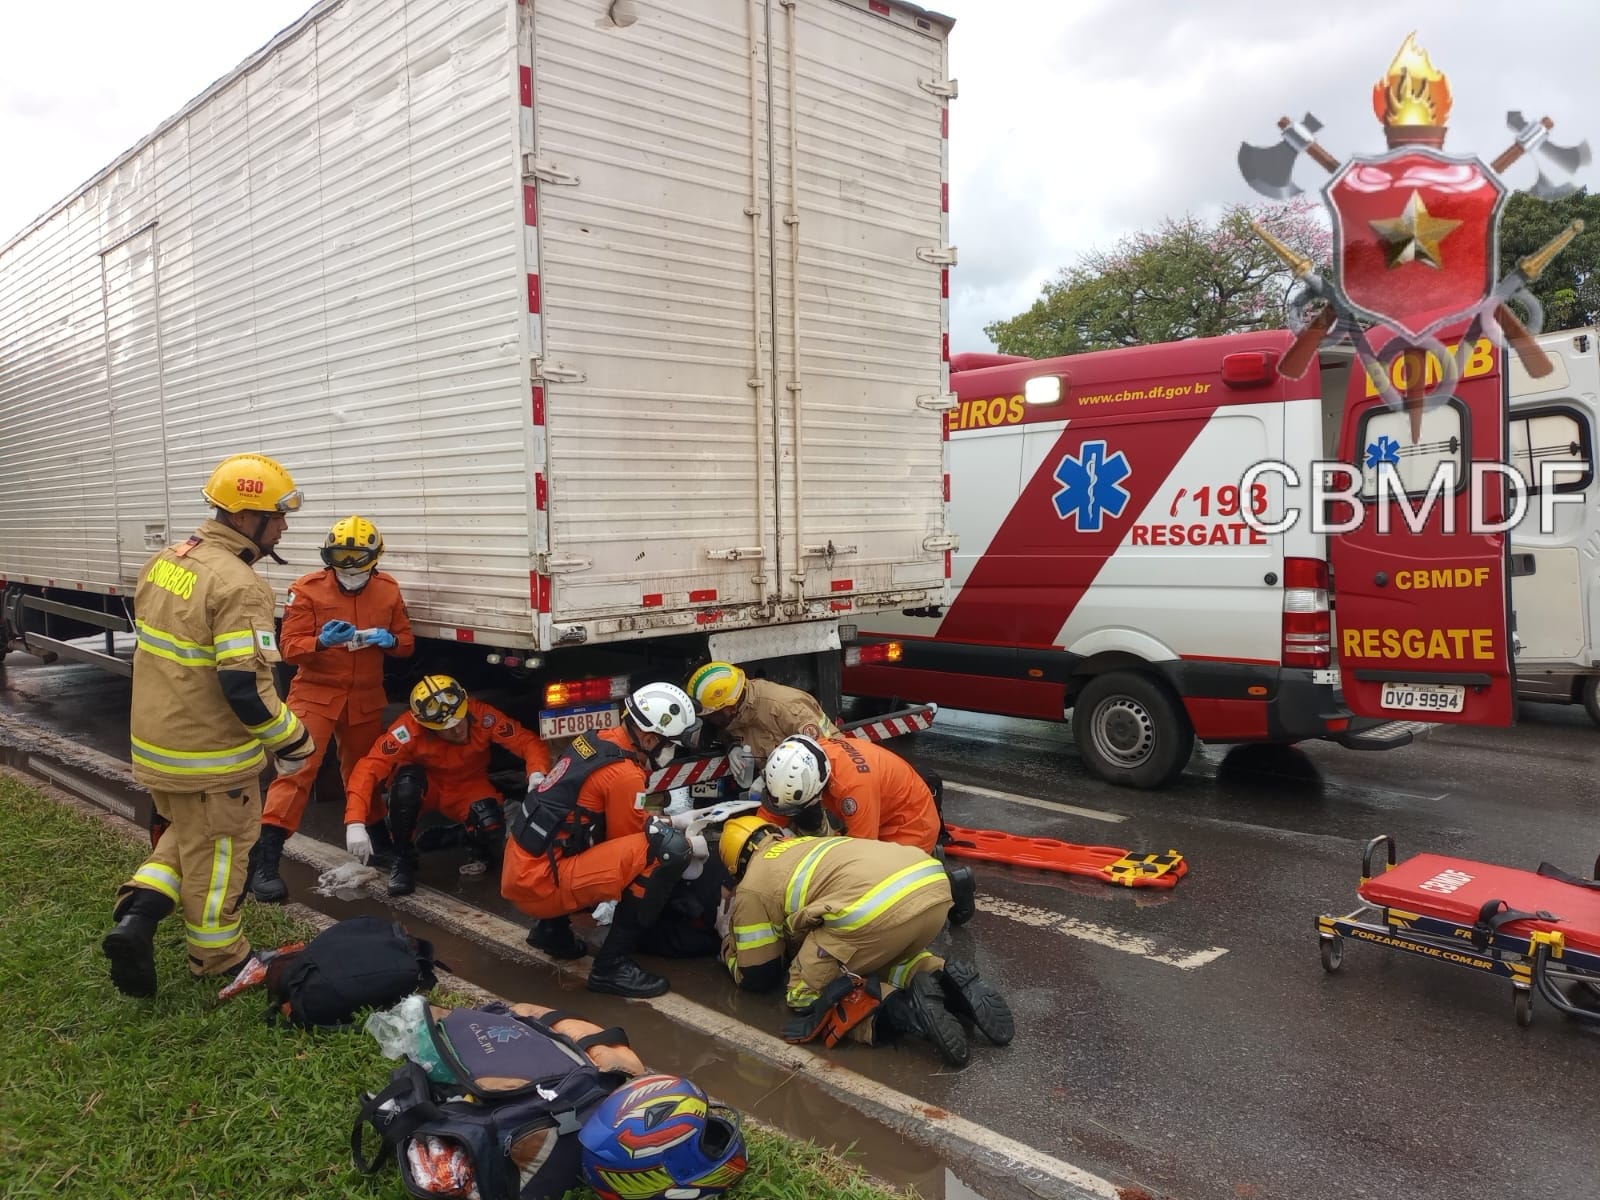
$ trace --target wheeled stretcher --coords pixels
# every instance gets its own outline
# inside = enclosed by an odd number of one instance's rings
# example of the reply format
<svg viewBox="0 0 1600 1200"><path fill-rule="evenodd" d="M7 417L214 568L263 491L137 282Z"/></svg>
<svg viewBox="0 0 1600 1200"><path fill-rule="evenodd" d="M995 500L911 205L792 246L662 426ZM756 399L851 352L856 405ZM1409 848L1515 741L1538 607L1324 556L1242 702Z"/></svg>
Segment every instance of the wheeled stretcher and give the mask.
<svg viewBox="0 0 1600 1200"><path fill-rule="evenodd" d="M1600 880L1573 876L1545 862L1534 871L1424 853L1396 864L1394 839L1381 834L1365 846L1358 895L1364 904L1346 917L1323 915L1317 919L1322 966L1330 973L1340 969L1346 937L1511 979L1515 1020L1523 1028L1531 1024L1534 991L1555 1009L1585 1022L1600 1023ZM1374 875L1373 864L1380 849L1387 850L1382 872Z"/></svg>

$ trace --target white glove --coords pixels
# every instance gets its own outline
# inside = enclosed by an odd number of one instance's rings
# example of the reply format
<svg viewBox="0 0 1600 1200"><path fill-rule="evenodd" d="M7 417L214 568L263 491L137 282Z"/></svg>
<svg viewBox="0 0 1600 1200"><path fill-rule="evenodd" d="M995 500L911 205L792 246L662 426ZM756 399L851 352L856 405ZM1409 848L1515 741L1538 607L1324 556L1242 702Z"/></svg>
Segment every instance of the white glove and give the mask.
<svg viewBox="0 0 1600 1200"><path fill-rule="evenodd" d="M545 774L541 772L533 772L528 775L527 786L527 790L530 794L536 790L541 782L546 778Z"/></svg>
<svg viewBox="0 0 1600 1200"><path fill-rule="evenodd" d="M731 908L733 896L731 891L724 889L723 897L715 915L715 928L719 937L726 938L731 930Z"/></svg>
<svg viewBox="0 0 1600 1200"><path fill-rule="evenodd" d="M749 745L743 744L731 747L726 756L729 767L740 789L749 789L755 777L755 768L753 751Z"/></svg>
<svg viewBox="0 0 1600 1200"><path fill-rule="evenodd" d="M363 824L357 823L351 823L346 826L346 844L348 852L359 861L364 864L368 862L372 854L372 846L370 838Z"/></svg>
<svg viewBox="0 0 1600 1200"><path fill-rule="evenodd" d="M687 835L690 847L690 865L685 869L684 878L689 880L698 879L709 857L709 850L705 836L701 831Z"/></svg>

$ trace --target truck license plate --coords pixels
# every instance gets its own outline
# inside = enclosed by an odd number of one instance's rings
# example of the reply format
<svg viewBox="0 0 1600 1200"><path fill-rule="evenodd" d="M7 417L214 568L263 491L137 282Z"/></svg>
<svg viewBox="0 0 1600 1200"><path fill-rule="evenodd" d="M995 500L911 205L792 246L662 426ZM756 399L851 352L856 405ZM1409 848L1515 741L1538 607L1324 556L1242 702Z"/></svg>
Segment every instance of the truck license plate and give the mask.
<svg viewBox="0 0 1600 1200"><path fill-rule="evenodd" d="M542 710L539 714L539 737L545 740L574 737L585 732L616 727L620 722L620 709L615 704L602 705L554 710Z"/></svg>
<svg viewBox="0 0 1600 1200"><path fill-rule="evenodd" d="M1412 711L1459 713L1463 711L1465 689L1462 685L1407 684L1385 683L1382 689L1380 703L1383 708Z"/></svg>

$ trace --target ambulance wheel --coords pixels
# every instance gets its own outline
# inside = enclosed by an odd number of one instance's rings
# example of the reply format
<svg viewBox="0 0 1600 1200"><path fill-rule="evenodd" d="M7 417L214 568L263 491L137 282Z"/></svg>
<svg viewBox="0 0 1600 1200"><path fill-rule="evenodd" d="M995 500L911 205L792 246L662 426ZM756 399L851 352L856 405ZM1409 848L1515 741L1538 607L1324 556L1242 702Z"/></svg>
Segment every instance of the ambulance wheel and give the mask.
<svg viewBox="0 0 1600 1200"><path fill-rule="evenodd" d="M1524 1028L1529 1027L1533 1019L1531 990L1519 989L1514 990L1514 1012L1517 1025Z"/></svg>
<svg viewBox="0 0 1600 1200"><path fill-rule="evenodd" d="M1585 679L1581 691L1582 703L1591 720L1600 726L1600 677L1591 676Z"/></svg>
<svg viewBox="0 0 1600 1200"><path fill-rule="evenodd" d="M1092 770L1103 779L1118 785L1146 788L1161 787L1179 776L1194 749L1194 731L1180 702L1157 681L1134 672L1113 672L1092 678L1077 697L1073 707L1072 726L1077 747Z"/></svg>
<svg viewBox="0 0 1600 1200"><path fill-rule="evenodd" d="M1322 937L1320 941L1320 951L1322 965L1325 971L1331 973L1336 972L1341 968L1343 950L1341 937Z"/></svg>

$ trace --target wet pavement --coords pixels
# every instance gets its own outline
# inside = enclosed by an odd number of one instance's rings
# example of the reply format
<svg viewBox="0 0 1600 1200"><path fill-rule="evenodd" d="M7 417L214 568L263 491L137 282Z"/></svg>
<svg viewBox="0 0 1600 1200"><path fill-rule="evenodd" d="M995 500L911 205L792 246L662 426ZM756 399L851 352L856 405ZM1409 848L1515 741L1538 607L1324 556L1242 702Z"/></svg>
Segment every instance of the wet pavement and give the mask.
<svg viewBox="0 0 1600 1200"><path fill-rule="evenodd" d="M1394 836L1400 857L1431 851L1532 869L1543 860L1588 875L1600 850L1600 732L1580 709L1525 704L1517 729L1440 729L1419 745L1376 754L1317 744L1282 751L1201 749L1180 782L1160 793L1134 792L1095 781L1076 758L1068 727L942 712L932 730L890 743L918 765L945 775L947 819L954 824L1184 855L1191 871L1171 891L1122 889L1056 874L978 863L980 913L937 948L972 960L1010 999L1020 1032L1010 1047L975 1046L971 1064L951 1072L925 1048L839 1048L839 1064L1120 1184L1186 1200L1490 1195L1583 1192L1600 1171L1600 1038L1536 1001L1533 1027L1515 1026L1509 982L1367 945L1348 944L1341 973L1328 976L1319 964L1315 917L1354 909L1364 844L1377 833ZM83 668L12 656L0 672L0 709L117 758L125 758L128 681ZM708 1050L694 1069L768 1107L756 1115L841 1147L855 1139L859 1117L831 1114L795 1089L802 1111L783 1111L787 1086L760 1063L729 1062ZM683 996L773 1034L783 1019L779 999L737 993L716 963L648 960ZM424 858L420 882L526 924L498 895L495 877L460 878L452 851ZM971 1194L958 1178L943 1179L908 1143L899 1168L868 1167L932 1196ZM326 798L309 806L304 832L342 846L342 806L331 770ZM637 1026L642 1005L623 1005L614 1019ZM878 1158L892 1154L893 1136L872 1141ZM528 708L486 692L520 717ZM290 886L304 900L308 877Z"/></svg>

